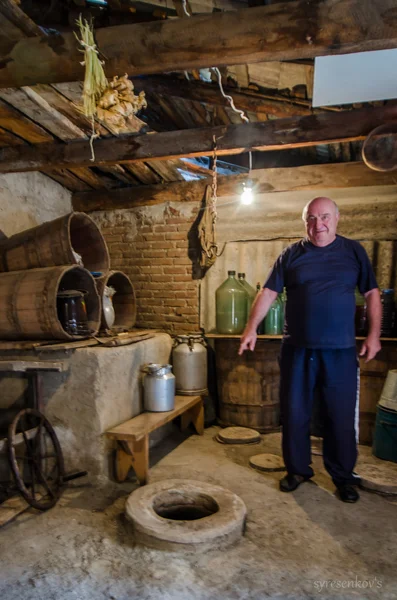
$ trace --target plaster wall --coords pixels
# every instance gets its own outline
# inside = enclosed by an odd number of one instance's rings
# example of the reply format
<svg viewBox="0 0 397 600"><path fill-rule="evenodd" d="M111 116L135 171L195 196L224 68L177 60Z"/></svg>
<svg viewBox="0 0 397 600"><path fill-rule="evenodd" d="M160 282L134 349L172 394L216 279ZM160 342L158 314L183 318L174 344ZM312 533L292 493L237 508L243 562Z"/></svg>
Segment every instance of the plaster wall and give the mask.
<svg viewBox="0 0 397 600"><path fill-rule="evenodd" d="M90 347L73 350L68 350L63 353L47 353L48 360L62 360L67 370L63 373L46 373L44 377L44 390L45 414L55 428L63 450L66 470L88 470L89 481L105 481L111 476L112 468L111 460L114 444L103 436L106 430L139 414L143 409L143 401L141 367L145 364L152 362L165 364L169 362L172 345L172 339L168 334L160 333L150 339L126 346L113 348ZM159 430L152 438L152 443L163 437L168 432Z"/></svg>
<svg viewBox="0 0 397 600"><path fill-rule="evenodd" d="M24 230L54 219L71 211L71 193L53 180L38 172L21 173L0 175L0 229L7 237Z"/></svg>
<svg viewBox="0 0 397 600"><path fill-rule="evenodd" d="M71 193L53 180L38 172L31 172L0 175L0 239L30 228L59 217L71 211ZM9 421L9 414L5 414L2 409L12 406L13 414L24 405L25 397L26 381L18 375L11 376L0 376L0 431Z"/></svg>

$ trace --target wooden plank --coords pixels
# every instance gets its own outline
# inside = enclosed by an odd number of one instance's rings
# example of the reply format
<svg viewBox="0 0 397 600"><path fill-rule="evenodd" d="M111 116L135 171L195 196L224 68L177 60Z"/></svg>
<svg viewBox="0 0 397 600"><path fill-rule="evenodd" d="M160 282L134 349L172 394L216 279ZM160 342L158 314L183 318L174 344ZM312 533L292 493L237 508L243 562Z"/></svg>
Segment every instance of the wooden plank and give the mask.
<svg viewBox="0 0 397 600"><path fill-rule="evenodd" d="M1 128L0 129L0 146L9 146L20 145L24 143L24 141L18 137L11 133Z"/></svg>
<svg viewBox="0 0 397 600"><path fill-rule="evenodd" d="M37 92L34 88L25 87L20 89L10 88L0 89L0 98L17 109L26 116L61 140L68 141L75 139L82 139L86 138L85 133L73 123L53 107L41 96Z"/></svg>
<svg viewBox="0 0 397 600"><path fill-rule="evenodd" d="M86 183L70 171L63 169L54 169L50 171L46 171L44 168L41 172L52 179L56 181L69 190L73 192L82 192L91 190L91 186Z"/></svg>
<svg viewBox="0 0 397 600"><path fill-rule="evenodd" d="M279 60L294 60L332 54L341 54L397 47L397 0L384 0L378 3L371 0L325 0L320 3L303 0L236 11L218 12L208 15L194 16L188 19L177 19L96 29L96 41L106 60L105 70L108 78L127 71L131 76L205 67L209 65L234 65ZM19 40L3 58L0 68L0 87L12 87L83 79L84 69L74 35L70 32L38 38L34 37Z"/></svg>
<svg viewBox="0 0 397 600"><path fill-rule="evenodd" d="M19 112L4 102L0 100L0 127L18 136L24 140L34 144L48 142L54 138L42 128L24 116Z"/></svg>
<svg viewBox="0 0 397 600"><path fill-rule="evenodd" d="M397 174L372 171L366 167L362 162L352 163L324 164L290 168L275 168L255 170L250 174L256 194L274 192L356 187L364 186L391 185L397 185ZM200 202L203 196L208 181L180 182L148 186L140 186L113 190L111 194L104 190L95 192L77 193L73 194L72 202L74 210L88 212L98 210L108 210L158 204L171 201L176 202ZM239 193L248 174L235 175L218 177L218 197L227 196L233 196Z"/></svg>
<svg viewBox="0 0 397 600"><path fill-rule="evenodd" d="M4 361L0 359L0 372L16 372L39 371L57 371L59 372L64 370L64 363L57 361L58 362L42 361L32 361L10 360Z"/></svg>
<svg viewBox="0 0 397 600"><path fill-rule="evenodd" d="M88 168L71 168L70 172L86 183L90 187L94 189L109 189L109 186L105 183L106 177L104 180L90 169Z"/></svg>
<svg viewBox="0 0 397 600"><path fill-rule="evenodd" d="M70 122L76 126L79 131L79 137L84 137L81 133L91 136L92 130L92 125L91 120L84 115L82 107L82 99L76 104L71 101L51 85L38 85L26 89L34 92L40 97L52 108L64 117ZM103 138L111 135L109 130L102 126L99 122L95 124L95 129Z"/></svg>
<svg viewBox="0 0 397 600"><path fill-rule="evenodd" d="M173 161L147 161L146 164L159 176L160 180L165 182L180 181L184 181L184 177L182 175L178 170L176 165L177 161Z"/></svg>
<svg viewBox="0 0 397 600"><path fill-rule="evenodd" d="M185 80L173 77L159 76L153 76L134 80L134 84L137 90L144 90L151 93L159 94L166 97L176 97L229 107L228 102L222 95L217 84L212 84L194 81L189 82ZM225 93L231 95L236 106L241 110L264 114L272 114L280 119L293 115L309 115L314 113L309 101L294 101L286 97L277 96L273 98L269 95L258 94L229 87L224 85ZM273 63L264 63L269 66ZM307 65L296 65L302 67ZM319 110L314 112L324 112Z"/></svg>
<svg viewBox="0 0 397 600"><path fill-rule="evenodd" d="M105 434L107 438L119 440L136 440L152 432L175 418L201 401L201 396L177 396L175 398L175 408L171 411L158 413L150 412L143 413L109 430Z"/></svg>
<svg viewBox="0 0 397 600"><path fill-rule="evenodd" d="M246 152L250 150L278 150L338 142L364 139L373 128L397 117L397 106L388 106L372 108L274 120L263 122L168 132L147 135L123 136L118 138L100 139L95 142L95 164L138 163L148 159L166 159L183 157L206 156L212 153L213 137L217 139L217 148L218 156ZM33 147L4 148L0 150L0 173L86 166L93 166L89 144L85 141L77 141L70 144L41 144Z"/></svg>
<svg viewBox="0 0 397 600"><path fill-rule="evenodd" d="M161 177L144 163L140 162L141 163L132 163L134 164L126 163L124 166L126 170L133 174L137 181L141 183L148 184L156 183L161 181Z"/></svg>

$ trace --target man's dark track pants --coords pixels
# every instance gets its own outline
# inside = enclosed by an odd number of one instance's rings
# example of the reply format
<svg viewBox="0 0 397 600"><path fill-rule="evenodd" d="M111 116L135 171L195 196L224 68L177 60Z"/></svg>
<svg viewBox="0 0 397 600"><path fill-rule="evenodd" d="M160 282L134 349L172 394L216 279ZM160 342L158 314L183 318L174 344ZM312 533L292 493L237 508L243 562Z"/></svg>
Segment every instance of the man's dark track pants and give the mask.
<svg viewBox="0 0 397 600"><path fill-rule="evenodd" d="M356 348L338 349L306 349L283 343L280 358L280 390L281 418L283 434L283 455L288 474L298 474L310 478L313 474L311 462L310 427L314 397L317 393L325 419L324 426L323 457L325 466L336 485L354 483L358 480L352 475L357 456L355 421L358 379Z"/></svg>

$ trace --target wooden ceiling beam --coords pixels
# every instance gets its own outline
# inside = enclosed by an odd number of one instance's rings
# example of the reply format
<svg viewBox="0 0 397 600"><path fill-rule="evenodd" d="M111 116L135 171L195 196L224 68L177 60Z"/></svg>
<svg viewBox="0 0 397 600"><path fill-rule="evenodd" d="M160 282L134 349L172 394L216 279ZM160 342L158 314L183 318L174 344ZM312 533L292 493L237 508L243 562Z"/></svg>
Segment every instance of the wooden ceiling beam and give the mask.
<svg viewBox="0 0 397 600"><path fill-rule="evenodd" d="M250 176L254 183L255 194L261 194L275 192L357 187L364 186L397 185L397 176L392 173L383 173L372 171L359 161L354 163L337 163L305 166L292 168L275 168L254 170ZM167 202L201 202L208 181L192 181L123 188L111 191L101 190L90 192L74 193L72 199L73 208L78 211L89 212L99 210L108 210L132 208L139 206L159 204ZM248 174L218 177L218 197L227 196L234 196L242 192L242 183L248 178Z"/></svg>
<svg viewBox="0 0 397 600"><path fill-rule="evenodd" d="M325 0L321 2L303 0L235 11L222 12L183 19L100 28L96 32L96 41L106 60L105 70L108 77L126 72L131 76L205 67L244 64L266 61L303 59L317 56L393 48L397 46L397 0L384 0L376 2L372 0ZM10 87L78 80L83 80L84 70L81 64L81 53L73 33L60 33L40 38L28 38L17 41L9 52L0 59L0 87Z"/></svg>
<svg viewBox="0 0 397 600"><path fill-rule="evenodd" d="M0 5L0 14L4 17L20 30L24 36L28 37L41 36L45 36L45 34L35 22L12 0L1 0Z"/></svg>
<svg viewBox="0 0 397 600"><path fill-rule="evenodd" d="M263 151L288 149L315 145L364 139L372 129L386 122L397 118L397 106L388 106L300 117L294 117L263 122L139 135L126 135L115 138L98 139L94 142L95 162L91 162L91 152L89 142L84 140L67 143L45 143L37 144L33 147L9 147L0 149L0 173L32 171L43 169L66 168L139 162L152 159L166 160L176 158L206 156L212 153L214 135L216 139L218 156L243 153L251 150Z"/></svg>

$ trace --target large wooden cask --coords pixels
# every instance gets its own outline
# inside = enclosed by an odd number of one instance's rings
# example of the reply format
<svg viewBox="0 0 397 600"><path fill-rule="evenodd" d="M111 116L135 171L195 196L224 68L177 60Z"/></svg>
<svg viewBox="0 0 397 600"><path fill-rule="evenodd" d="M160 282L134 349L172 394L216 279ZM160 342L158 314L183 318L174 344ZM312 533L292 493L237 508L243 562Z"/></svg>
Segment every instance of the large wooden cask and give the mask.
<svg viewBox="0 0 397 600"><path fill-rule="evenodd" d="M253 428L261 432L277 431L280 426L279 378L278 354L280 349L280 340L258 340L254 352L246 352L241 356L237 356L240 343L239 339L227 338L217 338L215 342L216 366L219 400L219 421L221 425L229 426L234 425Z"/></svg>
<svg viewBox="0 0 397 600"><path fill-rule="evenodd" d="M83 290L87 292L85 298L89 328L93 334L98 332L100 321L100 301L92 275L85 269L79 266L60 266L41 269L35 269L0 274L0 340L49 339L56 339L67 340L78 339L78 336L71 335L64 330L58 317L57 306L57 293L62 290Z"/></svg>
<svg viewBox="0 0 397 600"><path fill-rule="evenodd" d="M70 264L79 264L79 255L84 267L90 271L108 272L110 264L109 254L106 243L99 229L93 220L86 213L73 212L57 219L14 235L0 243L0 271L4 272Z"/></svg>

